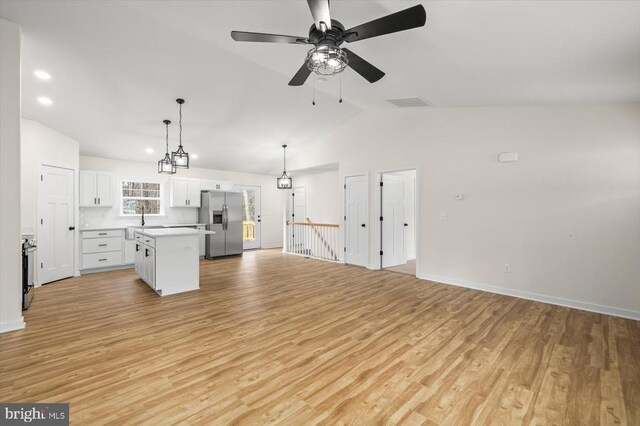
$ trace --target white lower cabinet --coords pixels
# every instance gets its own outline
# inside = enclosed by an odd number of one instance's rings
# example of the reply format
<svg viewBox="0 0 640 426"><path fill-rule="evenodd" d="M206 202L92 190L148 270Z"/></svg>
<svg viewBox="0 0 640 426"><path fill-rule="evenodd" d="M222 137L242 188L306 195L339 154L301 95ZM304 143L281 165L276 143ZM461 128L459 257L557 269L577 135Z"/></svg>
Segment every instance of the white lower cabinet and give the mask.
<svg viewBox="0 0 640 426"><path fill-rule="evenodd" d="M158 294L163 296L199 289L199 232L194 229L151 229L136 233L135 270L143 281Z"/></svg>
<svg viewBox="0 0 640 426"><path fill-rule="evenodd" d="M155 259L155 248L145 246L144 261L144 277L145 281L150 287L154 289L156 288L155 281L156 270Z"/></svg>
<svg viewBox="0 0 640 426"><path fill-rule="evenodd" d="M133 240L125 240L124 243L124 264L126 265L130 265L135 263L135 246L136 242Z"/></svg>
<svg viewBox="0 0 640 426"><path fill-rule="evenodd" d="M106 268L124 265L124 237L123 230L107 230L105 231L83 231L81 241L82 252L81 263L81 270L88 270Z"/></svg>
<svg viewBox="0 0 640 426"><path fill-rule="evenodd" d="M109 267L120 265L122 264L122 255L120 251L116 252L95 253L85 254L82 255L82 263L83 269L93 269Z"/></svg>
<svg viewBox="0 0 640 426"><path fill-rule="evenodd" d="M155 290L155 250L152 244L154 243L153 239L147 238L136 238L135 247L135 269L138 274L145 283Z"/></svg>
<svg viewBox="0 0 640 426"><path fill-rule="evenodd" d="M200 257L204 257L206 253L206 236L204 233L199 235L199 255ZM207 226L203 225L198 225L197 228L199 230L205 230Z"/></svg>

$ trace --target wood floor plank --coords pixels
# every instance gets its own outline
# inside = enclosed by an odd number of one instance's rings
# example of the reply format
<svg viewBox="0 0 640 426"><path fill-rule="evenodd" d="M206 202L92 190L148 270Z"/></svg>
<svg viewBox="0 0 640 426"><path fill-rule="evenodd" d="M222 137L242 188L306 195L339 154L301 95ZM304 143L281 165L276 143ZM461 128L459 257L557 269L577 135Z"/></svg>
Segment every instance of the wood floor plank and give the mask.
<svg viewBox="0 0 640 426"><path fill-rule="evenodd" d="M201 262L201 290L162 298L152 293L131 269L83 276L38 288L31 308L24 313L28 328L0 335L0 399L4 402L70 402L72 424L411 424L503 424L640 424L640 322L419 280L407 275L359 268L286 255L277 250L249 251L240 257Z"/></svg>

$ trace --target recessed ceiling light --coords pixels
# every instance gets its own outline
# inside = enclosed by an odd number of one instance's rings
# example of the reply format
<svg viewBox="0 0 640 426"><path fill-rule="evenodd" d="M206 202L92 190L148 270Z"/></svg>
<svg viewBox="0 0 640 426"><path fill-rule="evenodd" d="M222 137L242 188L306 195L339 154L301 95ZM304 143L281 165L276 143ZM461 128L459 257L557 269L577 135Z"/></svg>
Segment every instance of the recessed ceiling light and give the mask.
<svg viewBox="0 0 640 426"><path fill-rule="evenodd" d="M42 80L49 80L51 79L51 75L47 72L42 70L36 70L34 73L34 75L38 78Z"/></svg>
<svg viewBox="0 0 640 426"><path fill-rule="evenodd" d="M191 154L191 158L196 159L198 158L198 154Z"/></svg>
<svg viewBox="0 0 640 426"><path fill-rule="evenodd" d="M154 153L154 150L151 148L147 148L145 149L146 153L150 154Z"/></svg>
<svg viewBox="0 0 640 426"><path fill-rule="evenodd" d="M38 97L37 99L40 104L48 106L52 104L53 102L51 99L47 97L41 96L42 97Z"/></svg>

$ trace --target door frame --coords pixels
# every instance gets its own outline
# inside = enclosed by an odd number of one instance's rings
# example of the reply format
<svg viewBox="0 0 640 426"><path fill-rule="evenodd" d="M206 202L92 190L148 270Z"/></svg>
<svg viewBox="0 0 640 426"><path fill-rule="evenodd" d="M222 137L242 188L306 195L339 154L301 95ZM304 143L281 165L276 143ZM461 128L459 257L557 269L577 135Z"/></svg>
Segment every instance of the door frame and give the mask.
<svg viewBox="0 0 640 426"><path fill-rule="evenodd" d="M73 194L74 199L73 202L74 208L73 213L74 219L73 221L75 229L73 232L73 276L77 277L80 276L79 267L79 246L80 248L79 233L79 171L75 168L57 164L56 162L39 159L37 162L37 166L35 179L36 183L35 194L35 220L33 232L37 241L40 241L39 228L38 222L41 216L40 207L40 181L40 177L44 172L43 167L49 167L70 170L73 172L74 189ZM35 268L34 278L36 288L41 286L39 274L39 268ZM34 262L38 265L38 253L36 249L36 254Z"/></svg>
<svg viewBox="0 0 640 426"><path fill-rule="evenodd" d="M370 190L369 183L370 185L369 172L362 172L360 173L352 173L343 176L342 185L343 200L342 211L343 220L342 221L342 229L343 227L342 237L343 249L341 263L347 264L345 251L347 238L347 231L345 223L346 219L346 182L347 178L351 177L364 176L365 180L365 204L367 207L367 218L370 223L371 221ZM366 265L363 266L370 269L370 232L371 227L369 225L369 231L365 233L366 259ZM353 265L357 267L361 265Z"/></svg>
<svg viewBox="0 0 640 426"><path fill-rule="evenodd" d="M259 201L260 211L258 215L260 221L260 225L258 228L258 238L259 242L258 247L245 249L248 250L254 250L262 248L262 223L263 225L262 216L262 186L253 184L234 184L233 187L234 191L240 191L244 189L258 189L259 194L258 203ZM245 250L244 247L244 240L243 243L243 250Z"/></svg>
<svg viewBox="0 0 640 426"><path fill-rule="evenodd" d="M301 185L297 186L294 186L290 189L287 190L287 202L285 216L288 221L292 214L295 214L295 205L292 195L297 187L299 189L304 189L305 197L304 203L305 205L305 217L306 215L306 185ZM298 220L298 222L304 222L305 218L303 216L302 220ZM294 221L296 220L291 220Z"/></svg>
<svg viewBox="0 0 640 426"><path fill-rule="evenodd" d="M416 277L419 275L420 267L421 242L419 237L421 234L421 203L420 190L421 186L420 177L420 169L417 165L404 167L378 170L376 183L378 191L375 191L377 199L377 209L378 217L382 217L382 191L380 183L384 174L408 171L416 171L414 192L415 190L414 201L415 205L414 210L414 239L416 259ZM375 227L379 233L377 241L378 247L378 252L382 251L382 240L383 236L382 229L382 221L379 221L379 226ZM382 269L382 259L383 255L378 255L377 269Z"/></svg>

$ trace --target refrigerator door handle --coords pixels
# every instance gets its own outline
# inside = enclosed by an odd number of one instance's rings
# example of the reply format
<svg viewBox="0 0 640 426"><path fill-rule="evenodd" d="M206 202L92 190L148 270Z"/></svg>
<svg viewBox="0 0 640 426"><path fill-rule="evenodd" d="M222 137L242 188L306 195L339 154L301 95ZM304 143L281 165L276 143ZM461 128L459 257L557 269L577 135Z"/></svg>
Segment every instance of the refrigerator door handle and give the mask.
<svg viewBox="0 0 640 426"><path fill-rule="evenodd" d="M222 220L223 230L225 230L226 231L228 227L228 207L225 203L222 207L222 213L223 215Z"/></svg>

